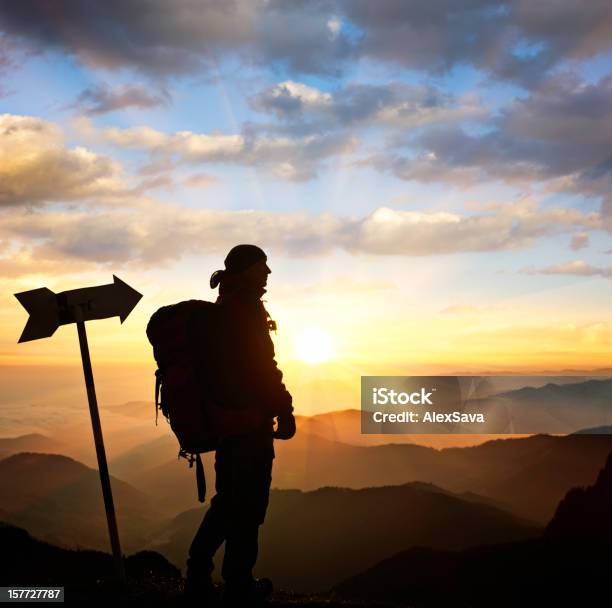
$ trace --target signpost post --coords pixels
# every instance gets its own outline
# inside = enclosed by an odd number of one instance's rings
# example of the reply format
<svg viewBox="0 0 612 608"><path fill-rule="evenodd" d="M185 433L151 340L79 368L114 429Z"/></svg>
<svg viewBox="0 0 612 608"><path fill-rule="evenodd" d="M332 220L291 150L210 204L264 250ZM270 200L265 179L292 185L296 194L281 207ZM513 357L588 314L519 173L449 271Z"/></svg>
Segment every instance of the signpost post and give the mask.
<svg viewBox="0 0 612 608"><path fill-rule="evenodd" d="M101 426L85 326L85 321L119 316L122 323L143 296L113 274L113 284L77 289L56 294L45 287L16 294L14 295L30 315L19 341L24 342L51 336L60 325L76 322L92 425L99 471L112 551L118 578L125 582L125 571L121 549Z"/></svg>

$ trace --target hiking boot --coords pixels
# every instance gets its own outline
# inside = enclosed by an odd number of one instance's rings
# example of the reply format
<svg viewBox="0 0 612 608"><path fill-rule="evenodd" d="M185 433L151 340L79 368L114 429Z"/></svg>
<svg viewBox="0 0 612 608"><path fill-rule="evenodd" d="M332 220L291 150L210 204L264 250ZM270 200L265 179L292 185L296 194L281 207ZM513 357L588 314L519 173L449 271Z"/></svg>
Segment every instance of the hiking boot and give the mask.
<svg viewBox="0 0 612 608"><path fill-rule="evenodd" d="M273 587L271 580L266 578L254 579L246 584L238 585L226 584L222 597L222 603L224 607L241 608L249 606L262 606L266 604L266 601L272 593Z"/></svg>
<svg viewBox="0 0 612 608"><path fill-rule="evenodd" d="M197 578L188 576L185 580L183 598L185 606L197 606L201 608L211 608L219 606L219 594L217 589L210 578Z"/></svg>

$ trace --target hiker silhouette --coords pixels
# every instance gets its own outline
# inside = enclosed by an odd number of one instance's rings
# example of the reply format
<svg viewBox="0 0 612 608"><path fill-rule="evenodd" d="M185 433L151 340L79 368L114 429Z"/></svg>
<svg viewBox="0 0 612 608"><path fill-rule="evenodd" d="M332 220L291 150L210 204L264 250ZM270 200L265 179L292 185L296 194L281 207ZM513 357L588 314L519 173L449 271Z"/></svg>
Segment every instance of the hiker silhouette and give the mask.
<svg viewBox="0 0 612 608"><path fill-rule="evenodd" d="M277 368L273 343L268 333L277 326L270 318L261 300L271 271L267 264L266 254L258 246L241 244L232 248L225 259L225 269L214 272L210 280L211 289L219 286L218 304L222 325L221 363L219 369L223 406L259 413L261 422L254 430L224 437L217 445L215 458L216 492L190 547L187 564L186 593L201 600L215 592L211 579L214 554L225 541L225 553L221 575L225 581L224 598L228 604L238 604L264 598L271 593L272 585L268 579L255 580L252 573L258 555L258 530L264 520L268 503L274 454L273 439L290 439L296 431L291 396L282 381L282 372ZM278 425L274 431L274 417Z"/></svg>

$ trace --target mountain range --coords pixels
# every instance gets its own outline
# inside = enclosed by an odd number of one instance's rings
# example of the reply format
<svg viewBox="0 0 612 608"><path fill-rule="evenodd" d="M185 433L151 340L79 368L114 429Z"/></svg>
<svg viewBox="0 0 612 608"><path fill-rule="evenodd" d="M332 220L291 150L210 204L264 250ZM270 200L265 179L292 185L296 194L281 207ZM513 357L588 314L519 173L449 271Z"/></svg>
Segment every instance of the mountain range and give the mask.
<svg viewBox="0 0 612 608"><path fill-rule="evenodd" d="M6 522L23 527L39 538L61 546L106 549L108 545L108 532L98 471L62 455L33 453L18 453L0 461L0 517ZM122 480L112 477L111 481L120 534L124 548L129 551L141 548L148 542L149 534L167 514L158 508L153 499Z"/></svg>
<svg viewBox="0 0 612 608"><path fill-rule="evenodd" d="M264 531L261 565L280 582L285 581L283 570L290 571L288 586L302 567L305 575L293 583L292 591L310 585L307 579L321 569L324 575L313 582L321 589L327 580L377 553L380 545L370 546L375 531L387 541L387 550L408 541L414 544L368 566L333 586L331 593L309 597L292 594L290 603L277 599L274 606L412 606L420 608L455 606L566 606L601 605L612 580L612 531L609 514L612 509L612 452L592 487L573 489L564 497L545 531L526 528L477 496L457 496L426 484L364 490L327 488L307 493L278 490L268 519L286 549L270 560L265 551L277 542L268 529ZM67 550L35 539L25 530L0 522L0 586L65 585L69 601L105 605L127 600L132 605L175 606L180 599L181 582L178 570L157 552L142 551L127 558L128 586L119 588L112 582L113 566L110 554L86 550ZM175 532L191 520L196 525L201 512L191 510L174 519ZM315 529L314 538L299 538L294 530ZM495 541L499 526L505 527L507 538ZM345 512L353 512L353 522L340 521ZM471 527L480 525L480 532L473 536ZM376 518L375 527L363 519ZM288 520L291 529L283 528L283 519ZM412 507L407 511L401 507L407 503Z"/></svg>
<svg viewBox="0 0 612 608"><path fill-rule="evenodd" d="M262 575L270 576L282 587L297 591L310 592L327 588L349 575L405 547L419 545L448 549L457 549L479 544L521 539L537 535L541 529L530 522L520 519L490 504L488 500L472 495L458 495L424 482L356 490L329 487L307 492L295 490L272 490L265 523L262 527L257 571ZM183 568L189 545L202 519L204 509L193 509L177 516L161 534L161 542L152 542L147 548L160 552L172 562Z"/></svg>
<svg viewBox="0 0 612 608"><path fill-rule="evenodd" d="M119 586L115 580L114 562L110 554L101 551L68 549L53 545L35 538L22 528L0 521L0 585L4 586L29 588L33 586L65 587L65 602L90 606L120 604L148 606L176 606L183 588L179 570L160 555L152 552L140 551L125 558L125 568L128 578L127 586Z"/></svg>
<svg viewBox="0 0 612 608"><path fill-rule="evenodd" d="M593 485L587 488L574 488L564 497L542 536L521 541L475 547L460 551L438 550L434 548L414 547L396 554L349 578L334 588L335 596L373 601L396 601L418 607L452 606L594 606L608 604L608 590L612 584L612 528L609 521L612 508L612 452Z"/></svg>
<svg viewBox="0 0 612 608"><path fill-rule="evenodd" d="M601 463L612 448L612 435L533 436L522 438L495 439L472 447L438 449L410 444L394 444L366 447L345 444L301 431L289 442L275 441L276 456L273 473L273 487L280 489L299 489L307 491L326 486L338 486L356 489L421 481L431 483L454 492L474 492L497 501L519 516L544 524L550 519L558 502L571 487L593 483ZM156 496L160 506L167 510L177 512L197 506L194 473L183 460L177 461L175 438L167 437L138 447L111 464L111 471L147 494ZM203 458L210 489L214 478L212 453Z"/></svg>

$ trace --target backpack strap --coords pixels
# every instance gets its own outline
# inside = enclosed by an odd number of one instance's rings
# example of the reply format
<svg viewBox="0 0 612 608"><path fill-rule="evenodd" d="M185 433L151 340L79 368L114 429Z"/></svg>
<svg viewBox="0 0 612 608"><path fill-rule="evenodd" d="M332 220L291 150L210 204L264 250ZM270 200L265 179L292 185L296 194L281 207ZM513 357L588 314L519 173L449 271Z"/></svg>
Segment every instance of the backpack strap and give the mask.
<svg viewBox="0 0 612 608"><path fill-rule="evenodd" d="M203 465L199 452L196 456L196 477L198 494L198 498L199 502L204 503L206 494L206 485Z"/></svg>
<svg viewBox="0 0 612 608"><path fill-rule="evenodd" d="M162 380L161 377L162 373L160 369L157 369L155 372L156 381L155 382L155 422L157 427L158 421L158 414L160 406L160 392Z"/></svg>
<svg viewBox="0 0 612 608"><path fill-rule="evenodd" d="M191 469L194 463L196 464L196 477L198 496L199 502L205 502L206 490L206 484L203 464L199 453L190 453L180 448L178 456L180 458L185 458L188 462Z"/></svg>

